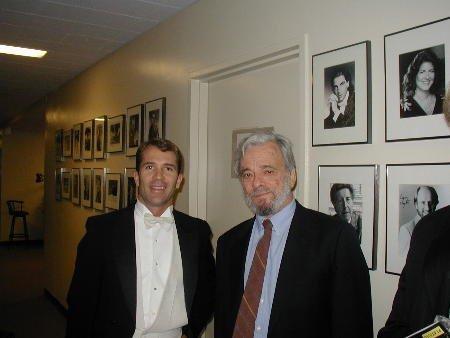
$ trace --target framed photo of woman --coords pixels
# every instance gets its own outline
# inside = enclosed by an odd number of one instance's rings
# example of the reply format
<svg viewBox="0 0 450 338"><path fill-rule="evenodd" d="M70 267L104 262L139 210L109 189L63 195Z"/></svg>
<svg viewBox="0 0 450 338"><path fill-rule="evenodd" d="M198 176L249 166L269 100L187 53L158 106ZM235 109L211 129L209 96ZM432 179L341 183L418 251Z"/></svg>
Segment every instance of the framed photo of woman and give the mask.
<svg viewBox="0 0 450 338"><path fill-rule="evenodd" d="M445 91L445 85L450 79L450 67L446 62L450 57L450 18L444 19L384 36L385 51L386 129L385 137L387 142L450 137L450 129L446 123L443 113L443 106Z"/></svg>

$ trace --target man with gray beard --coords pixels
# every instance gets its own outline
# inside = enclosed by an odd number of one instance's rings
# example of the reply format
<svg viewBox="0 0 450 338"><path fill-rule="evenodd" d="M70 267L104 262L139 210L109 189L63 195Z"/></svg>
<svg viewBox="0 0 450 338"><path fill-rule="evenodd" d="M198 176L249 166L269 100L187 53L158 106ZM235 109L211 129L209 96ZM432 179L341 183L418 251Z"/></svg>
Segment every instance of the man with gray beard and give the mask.
<svg viewBox="0 0 450 338"><path fill-rule="evenodd" d="M355 233L350 224L324 214L305 208L296 201L293 194L297 177L291 142L282 135L269 132L251 135L241 141L236 154L235 171L239 178L247 205L255 213L254 217L234 227L219 238L217 248L217 278L215 324L215 338L316 337L373 337L370 282L368 270Z"/></svg>

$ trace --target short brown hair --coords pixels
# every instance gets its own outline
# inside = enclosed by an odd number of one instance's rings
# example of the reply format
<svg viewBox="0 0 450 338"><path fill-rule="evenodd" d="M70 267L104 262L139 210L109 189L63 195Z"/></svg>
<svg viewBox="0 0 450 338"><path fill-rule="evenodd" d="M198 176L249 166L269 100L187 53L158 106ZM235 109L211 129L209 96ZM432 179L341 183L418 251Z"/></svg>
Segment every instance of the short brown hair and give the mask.
<svg viewBox="0 0 450 338"><path fill-rule="evenodd" d="M183 156L178 146L169 140L157 138L156 139L152 139L146 142L142 143L137 150L136 155L136 169L138 172L142 163L142 159L145 149L152 146L158 149L163 152L169 151L174 153L176 157L177 171L179 174L184 172L184 161Z"/></svg>

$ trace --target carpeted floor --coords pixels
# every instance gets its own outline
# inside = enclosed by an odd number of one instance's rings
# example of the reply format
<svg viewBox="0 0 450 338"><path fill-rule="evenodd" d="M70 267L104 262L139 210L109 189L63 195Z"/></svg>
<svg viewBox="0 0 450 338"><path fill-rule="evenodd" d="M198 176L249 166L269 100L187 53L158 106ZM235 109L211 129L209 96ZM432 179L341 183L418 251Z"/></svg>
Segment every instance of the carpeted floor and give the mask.
<svg viewBox="0 0 450 338"><path fill-rule="evenodd" d="M44 295L44 254L42 245L31 245L29 246L19 245L13 246L0 246L0 338L2 338L2 331L14 333L15 338L60 338L64 337L65 324L65 318L52 302Z"/></svg>

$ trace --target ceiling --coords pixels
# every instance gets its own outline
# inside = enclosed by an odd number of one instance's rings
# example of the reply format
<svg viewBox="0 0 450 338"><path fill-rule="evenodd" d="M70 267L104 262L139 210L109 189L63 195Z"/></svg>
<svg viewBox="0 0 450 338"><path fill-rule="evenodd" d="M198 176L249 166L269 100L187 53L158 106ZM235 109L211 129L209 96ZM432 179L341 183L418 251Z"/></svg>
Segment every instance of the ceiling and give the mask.
<svg viewBox="0 0 450 338"><path fill-rule="evenodd" d="M0 44L47 50L47 55L40 59L0 54L0 128L7 126L11 121L33 103L57 88L112 52L172 15L196 1L195 0L0 0Z"/></svg>

